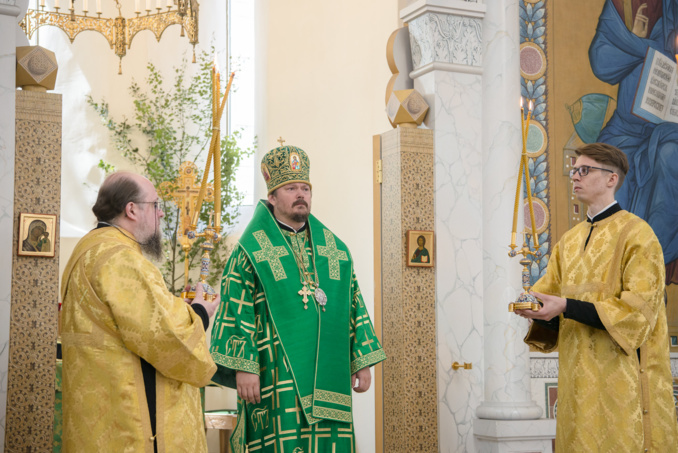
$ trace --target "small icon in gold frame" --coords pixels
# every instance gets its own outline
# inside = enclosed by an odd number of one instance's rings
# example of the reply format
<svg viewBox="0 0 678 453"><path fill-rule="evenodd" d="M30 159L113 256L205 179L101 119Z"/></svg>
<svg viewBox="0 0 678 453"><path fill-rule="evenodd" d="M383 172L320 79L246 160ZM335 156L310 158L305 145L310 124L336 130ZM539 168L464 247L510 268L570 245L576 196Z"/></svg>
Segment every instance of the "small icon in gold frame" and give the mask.
<svg viewBox="0 0 678 453"><path fill-rule="evenodd" d="M416 230L407 230L407 266L414 267L433 267L434 263L434 231Z"/></svg>
<svg viewBox="0 0 678 453"><path fill-rule="evenodd" d="M20 213L19 221L18 256L51 257L55 257L55 251L56 215L47 214Z"/></svg>

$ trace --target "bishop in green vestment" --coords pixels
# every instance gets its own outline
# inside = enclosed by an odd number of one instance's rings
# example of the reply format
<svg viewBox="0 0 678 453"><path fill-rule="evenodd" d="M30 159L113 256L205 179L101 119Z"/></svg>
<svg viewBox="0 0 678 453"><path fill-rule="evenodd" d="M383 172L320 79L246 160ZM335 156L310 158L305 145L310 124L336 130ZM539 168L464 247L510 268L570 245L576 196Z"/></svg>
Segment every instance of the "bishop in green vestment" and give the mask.
<svg viewBox="0 0 678 453"><path fill-rule="evenodd" d="M369 388L371 378L369 367L387 358L375 333L355 276L350 252L343 242L310 213L311 197L308 155L298 147L285 146L269 151L262 161L262 171L269 191L268 202L261 201L228 262L222 280L222 302L212 331L211 354L219 369L213 379L217 383L238 389L238 422L231 439L233 452L245 452L245 445L250 452L355 452L351 389L361 392Z"/></svg>

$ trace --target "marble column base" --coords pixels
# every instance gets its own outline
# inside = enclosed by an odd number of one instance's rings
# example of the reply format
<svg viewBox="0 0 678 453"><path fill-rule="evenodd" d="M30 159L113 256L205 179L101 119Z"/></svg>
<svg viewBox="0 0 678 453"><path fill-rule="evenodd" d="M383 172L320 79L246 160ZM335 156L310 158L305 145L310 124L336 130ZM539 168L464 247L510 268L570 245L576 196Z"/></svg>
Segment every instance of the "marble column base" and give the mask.
<svg viewBox="0 0 678 453"><path fill-rule="evenodd" d="M477 453L512 453L517 452L552 453L556 430L556 419L524 420L490 420L474 419L473 424L473 431Z"/></svg>
<svg viewBox="0 0 678 453"><path fill-rule="evenodd" d="M476 410L476 416L481 419L498 420L534 420L540 418L543 412L541 407L537 406L533 400L529 402L483 402Z"/></svg>

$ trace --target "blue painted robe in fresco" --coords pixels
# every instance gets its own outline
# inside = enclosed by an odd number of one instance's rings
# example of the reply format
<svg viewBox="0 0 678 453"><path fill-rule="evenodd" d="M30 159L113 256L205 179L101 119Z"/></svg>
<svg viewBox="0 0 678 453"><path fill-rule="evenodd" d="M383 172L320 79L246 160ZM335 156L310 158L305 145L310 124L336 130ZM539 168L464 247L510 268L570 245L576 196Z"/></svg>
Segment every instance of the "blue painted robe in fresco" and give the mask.
<svg viewBox="0 0 678 453"><path fill-rule="evenodd" d="M599 79L610 84L619 84L616 112L601 133L598 140L618 147L625 152L629 160L630 170L616 197L622 208L631 212L646 220L653 229L662 246L666 264L678 259L678 124L671 123L653 124L633 115L632 107L646 52L649 46L656 49L673 59L675 54L676 30L678 23L678 1L667 1L663 6L663 15L654 26L648 38L639 38L628 30L615 8L611 0L607 0L600 17L596 34L589 50L590 63L594 73Z"/></svg>

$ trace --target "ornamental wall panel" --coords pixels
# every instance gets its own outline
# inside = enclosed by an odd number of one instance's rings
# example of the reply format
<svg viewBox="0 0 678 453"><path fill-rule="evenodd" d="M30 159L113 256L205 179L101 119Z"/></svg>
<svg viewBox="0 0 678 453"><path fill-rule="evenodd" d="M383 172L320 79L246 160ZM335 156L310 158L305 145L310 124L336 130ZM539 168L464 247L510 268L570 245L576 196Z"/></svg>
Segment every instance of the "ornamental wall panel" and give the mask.
<svg viewBox="0 0 678 453"><path fill-rule="evenodd" d="M16 142L14 196L14 217L9 354L5 451L52 451L55 387L55 368L59 289L59 227L61 188L61 107L62 99L60 94L28 91L16 91ZM54 258L18 256L18 245L24 238L19 237L19 213L57 214L56 233L52 241L56 251Z"/></svg>
<svg viewBox="0 0 678 453"><path fill-rule="evenodd" d="M381 135L381 154L383 169L382 198L382 227L383 343L388 359L383 363L384 407L384 452L438 452L438 436L436 362L435 268L407 267L407 230L434 230L434 163L432 130L411 128L398 128Z"/></svg>

